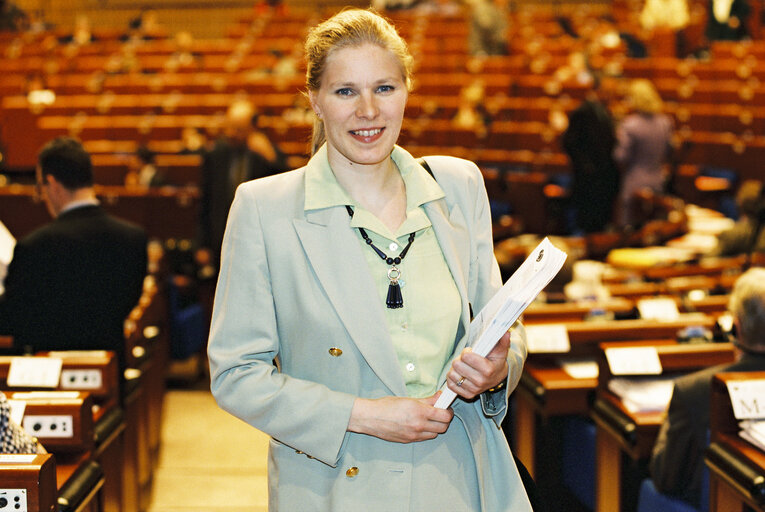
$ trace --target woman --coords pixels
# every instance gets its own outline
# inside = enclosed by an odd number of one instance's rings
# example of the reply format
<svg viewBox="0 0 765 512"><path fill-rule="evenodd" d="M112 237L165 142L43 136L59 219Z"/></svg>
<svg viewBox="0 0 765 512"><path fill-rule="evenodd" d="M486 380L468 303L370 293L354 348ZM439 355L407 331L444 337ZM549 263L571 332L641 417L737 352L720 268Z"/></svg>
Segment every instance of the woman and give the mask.
<svg viewBox="0 0 765 512"><path fill-rule="evenodd" d="M671 119L663 112L663 103L653 84L645 79L636 79L631 82L628 93L628 100L633 112L625 117L617 129L617 144L614 150L614 158L621 167L622 173L622 185L619 197L620 208L616 209L620 226L629 225L636 221L638 216L634 211L636 195L640 193L659 194L664 191L666 176L664 165L672 150L672 140L673 128Z"/></svg>
<svg viewBox="0 0 765 512"><path fill-rule="evenodd" d="M531 509L500 426L506 412L508 391L517 385L527 350L521 327L504 336L486 359L464 349L471 308L478 312L502 284L493 252L488 201L479 169L468 161L445 157L428 158L436 181L404 150L396 145L411 82L412 59L404 42L384 19L368 11L355 9L342 12L311 30L306 42L308 98L317 117L313 156L305 168L240 185L232 206L224 242L209 347L212 391L221 407L271 436L269 455L269 508L273 511L386 510L446 511L527 511ZM448 410L433 407L444 382L460 396Z"/></svg>

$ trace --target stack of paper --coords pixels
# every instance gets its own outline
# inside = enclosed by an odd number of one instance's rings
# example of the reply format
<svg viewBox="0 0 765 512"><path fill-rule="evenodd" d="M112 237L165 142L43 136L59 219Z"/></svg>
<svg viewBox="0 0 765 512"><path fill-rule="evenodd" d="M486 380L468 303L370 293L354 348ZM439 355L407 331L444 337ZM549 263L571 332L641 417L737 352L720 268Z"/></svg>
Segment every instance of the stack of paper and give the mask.
<svg viewBox="0 0 765 512"><path fill-rule="evenodd" d="M671 399L674 387L674 380L671 376L645 379L633 378L614 378L609 381L608 389L621 398L623 405L631 412L661 412L667 410Z"/></svg>
<svg viewBox="0 0 765 512"><path fill-rule="evenodd" d="M546 237L531 253L523 263L471 322L468 335L468 344L477 355L485 356L491 351L502 336L515 322L526 308L561 269L568 255L553 245ZM446 409L456 399L456 394L444 385L441 394L434 407Z"/></svg>
<svg viewBox="0 0 765 512"><path fill-rule="evenodd" d="M738 423L742 430L739 432L739 436L746 440L765 453L765 420L746 420Z"/></svg>

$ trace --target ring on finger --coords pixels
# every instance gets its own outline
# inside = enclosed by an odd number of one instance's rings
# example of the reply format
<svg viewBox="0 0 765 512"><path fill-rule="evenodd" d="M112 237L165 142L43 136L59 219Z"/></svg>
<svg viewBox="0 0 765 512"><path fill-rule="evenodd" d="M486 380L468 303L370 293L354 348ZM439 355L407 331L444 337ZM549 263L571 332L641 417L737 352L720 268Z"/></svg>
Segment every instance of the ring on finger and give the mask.
<svg viewBox="0 0 765 512"><path fill-rule="evenodd" d="M457 383L455 384L459 387L461 387L465 380L465 377L461 377Z"/></svg>

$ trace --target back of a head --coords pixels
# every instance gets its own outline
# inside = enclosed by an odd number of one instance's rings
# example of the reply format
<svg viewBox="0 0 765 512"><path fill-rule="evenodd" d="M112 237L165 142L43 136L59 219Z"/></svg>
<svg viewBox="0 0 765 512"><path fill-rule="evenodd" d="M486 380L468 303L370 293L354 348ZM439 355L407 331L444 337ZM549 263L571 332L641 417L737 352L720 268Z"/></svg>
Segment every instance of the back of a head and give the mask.
<svg viewBox="0 0 765 512"><path fill-rule="evenodd" d="M636 79L631 82L628 91L630 103L634 109L641 112L653 114L663 111L663 103L658 92L652 83L646 79Z"/></svg>
<svg viewBox="0 0 765 512"><path fill-rule="evenodd" d="M154 163L155 159L155 153L150 149L146 146L142 145L136 149L136 156L145 164L149 164Z"/></svg>
<svg viewBox="0 0 765 512"><path fill-rule="evenodd" d="M60 183L69 190L74 190L93 186L93 174L91 157L78 140L68 137L59 137L47 143L38 154L38 162L43 176L51 175Z"/></svg>
<svg viewBox="0 0 765 512"><path fill-rule="evenodd" d="M329 56L336 50L361 46L365 44L375 44L391 52L397 59L400 65L402 76L409 91L412 87L413 58L406 43L397 32L394 26L384 18L370 9L351 8L342 11L316 26L309 31L304 48L306 63L306 86L309 91L317 91L321 86L321 81ZM314 127L313 153L323 141L323 131L321 123L317 122Z"/></svg>
<svg viewBox="0 0 765 512"><path fill-rule="evenodd" d="M762 182L755 180L745 180L741 185L736 195L736 203L738 206L740 214L744 215L751 218L756 218L765 203L765 195Z"/></svg>
<svg viewBox="0 0 765 512"><path fill-rule="evenodd" d="M742 349L757 352L765 352L765 268L756 267L748 270L737 279L730 297L728 307L730 311L739 322L738 343Z"/></svg>

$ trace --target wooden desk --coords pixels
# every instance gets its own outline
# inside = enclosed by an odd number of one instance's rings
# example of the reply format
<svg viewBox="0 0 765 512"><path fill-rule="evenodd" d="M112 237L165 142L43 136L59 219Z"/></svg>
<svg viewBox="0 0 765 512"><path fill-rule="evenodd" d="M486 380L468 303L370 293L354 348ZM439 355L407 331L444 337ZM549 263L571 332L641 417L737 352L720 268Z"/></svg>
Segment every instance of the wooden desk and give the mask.
<svg viewBox="0 0 765 512"><path fill-rule="evenodd" d="M527 359L521 379L514 393L514 425L512 439L515 446L515 454L525 465L533 478L537 472L536 454L538 429L546 419L556 416L576 414L585 414L589 408L589 395L597 388L597 379L576 379L567 374L555 359L548 358L531 358Z"/></svg>
<svg viewBox="0 0 765 512"><path fill-rule="evenodd" d="M27 510L34 512L103 512L100 492L105 480L103 472L99 464L92 459L90 450L66 451L53 454L33 455L30 462L17 462L21 456L10 457L6 455L0 463L0 481L4 489L23 489L26 496ZM16 510L11 497L8 510Z"/></svg>
<svg viewBox="0 0 765 512"><path fill-rule="evenodd" d="M26 496L26 502L27 510L31 512L55 512L57 500L56 463L53 454L38 454L30 462L22 461L27 457L18 455L4 457L0 465L0 480L4 489L24 489ZM8 501L7 510L12 510L15 496L0 492L0 497Z"/></svg>
<svg viewBox="0 0 765 512"><path fill-rule="evenodd" d="M712 442L707 450L705 461L710 470L710 512L740 512L749 511L748 507L760 512L765 511L765 453L738 436L739 428L733 412L727 387L727 383L738 380L765 379L765 372L731 372L716 375L713 379L710 409L710 426Z"/></svg>
<svg viewBox="0 0 765 512"><path fill-rule="evenodd" d="M637 463L646 461L650 456L654 442L666 412L630 412L618 397L606 387L612 376L604 355L606 349L624 345L604 343L600 345L603 353L600 359L599 387L590 414L596 426L596 512L613 512L626 509L627 504L622 499L625 485L637 482L625 482L623 478L623 456ZM682 374L709 366L732 362L734 358L733 345L726 343L706 344L679 344L658 346L657 350L664 374Z"/></svg>
<svg viewBox="0 0 765 512"><path fill-rule="evenodd" d="M635 306L634 302L622 297L615 297L608 300L595 302L575 303L570 302L555 304L532 303L523 313L522 321L526 325L530 325L546 323L555 323L578 322L584 321L595 310L612 313L616 315L627 315L633 312Z"/></svg>
<svg viewBox="0 0 765 512"><path fill-rule="evenodd" d="M599 353L599 344L606 342L629 342L633 344L674 345L677 331L689 325L701 325L709 329L714 325L714 319L702 315L693 318L692 324L687 318L671 322L661 322L650 320L613 320L593 322L563 322L568 333L571 349L568 354L529 354L520 382L514 394L515 421L513 427L512 438L517 455L534 477L536 471L536 452L538 427L542 419L573 414L588 414L591 395L597 386L596 379L576 379L568 375L559 364L558 359L583 356L592 357Z"/></svg>
<svg viewBox="0 0 765 512"><path fill-rule="evenodd" d="M618 341L661 340L675 340L678 331L689 326L698 326L710 329L714 326L715 320L705 315L684 316L672 321L661 321L641 319L613 320L590 322L569 322L563 324L567 330L571 347L571 355L590 355L596 353L598 344L603 342Z"/></svg>
<svg viewBox="0 0 765 512"><path fill-rule="evenodd" d="M91 453L92 459L100 465L104 477L103 488L101 494L103 512L119 512L126 509L122 507L123 481L126 468L124 452L124 433L128 425L137 429L138 418L126 418L123 410L120 405L120 385L115 354L107 351L72 351L68 352L42 352L37 355L52 357L59 357L63 360L62 367L62 380L59 389L70 391L79 388L87 391L92 398L87 400L87 410L91 417L80 421L87 426L87 451ZM68 447L58 439L47 440L41 437L41 441L46 448L60 456L62 448ZM66 377L76 376L75 371L86 371L92 378L90 384L73 382ZM10 358L0 358L0 382L4 381L10 362ZM76 448L79 452L85 449L86 444L81 440ZM33 406L27 405L28 414L34 410ZM11 393L9 397L14 397L19 393ZM134 452L135 448L131 447L129 452ZM94 371L98 376L94 378Z"/></svg>

